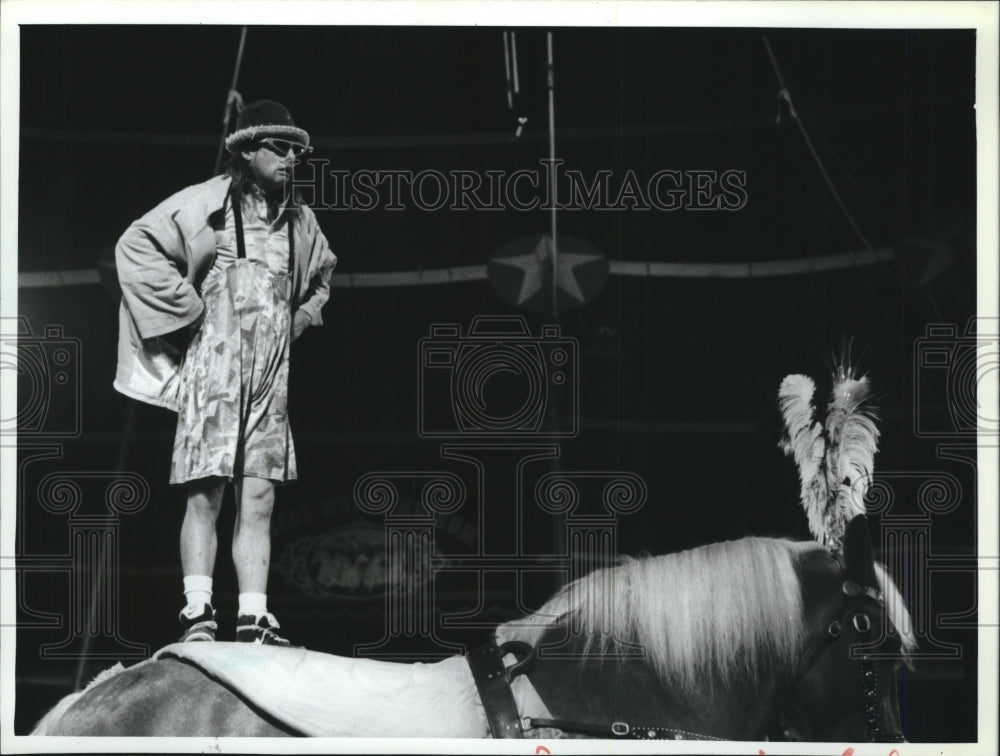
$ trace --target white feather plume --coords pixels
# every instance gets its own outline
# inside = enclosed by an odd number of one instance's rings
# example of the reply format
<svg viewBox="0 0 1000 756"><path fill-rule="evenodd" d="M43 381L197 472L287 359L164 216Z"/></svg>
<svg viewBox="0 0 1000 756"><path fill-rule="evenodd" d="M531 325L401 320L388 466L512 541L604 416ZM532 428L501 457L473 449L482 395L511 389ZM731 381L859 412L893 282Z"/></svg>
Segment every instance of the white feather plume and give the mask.
<svg viewBox="0 0 1000 756"><path fill-rule="evenodd" d="M855 379L845 367L839 367L835 376L833 390L826 417L827 455L827 479L831 497L828 533L836 543L840 543L846 523L855 515L865 513L864 499L870 486L880 433L875 422L876 415L870 404L870 388L867 377Z"/></svg>
<svg viewBox="0 0 1000 756"><path fill-rule="evenodd" d="M822 540L829 497L829 491L824 462L825 442L823 436L823 426L814 419L814 407L812 403L815 387L813 380L806 375L789 375L784 378L779 389L779 406L785 423L785 432L780 445L786 454L793 457L798 467L801 487L801 503L807 515L810 531L817 540Z"/></svg>
<svg viewBox="0 0 1000 756"><path fill-rule="evenodd" d="M779 404L785 424L786 433L780 444L785 453L795 459L801 483L801 503L806 513L810 531L815 539L835 549L840 549L846 525L854 516L865 512L864 498L870 486L879 436L874 409L870 405L870 387L866 377L855 378L844 360L835 371L833 389L824 424L814 420L813 397L816 384L806 375L789 375L782 381L779 391Z"/></svg>

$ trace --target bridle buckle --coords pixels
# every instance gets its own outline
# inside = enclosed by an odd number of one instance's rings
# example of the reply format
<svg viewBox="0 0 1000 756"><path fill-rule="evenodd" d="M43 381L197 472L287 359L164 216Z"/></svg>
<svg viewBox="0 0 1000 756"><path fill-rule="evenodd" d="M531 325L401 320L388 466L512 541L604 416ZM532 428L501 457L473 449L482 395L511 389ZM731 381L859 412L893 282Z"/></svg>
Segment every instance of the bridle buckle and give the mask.
<svg viewBox="0 0 1000 756"><path fill-rule="evenodd" d="M630 727L628 723L624 722L614 722L611 726L612 734L618 737L623 737L628 735L630 731Z"/></svg>

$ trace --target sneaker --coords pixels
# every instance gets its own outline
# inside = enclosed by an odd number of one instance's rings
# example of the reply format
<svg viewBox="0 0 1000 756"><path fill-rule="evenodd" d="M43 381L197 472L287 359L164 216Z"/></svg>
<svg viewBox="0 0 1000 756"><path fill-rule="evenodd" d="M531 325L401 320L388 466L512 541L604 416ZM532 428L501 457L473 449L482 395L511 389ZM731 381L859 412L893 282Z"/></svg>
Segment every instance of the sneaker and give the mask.
<svg viewBox="0 0 1000 756"><path fill-rule="evenodd" d="M179 613L179 620L185 630L178 642L215 641L216 637L217 625L215 621L215 612L211 604L202 604L200 613L197 607L186 607Z"/></svg>
<svg viewBox="0 0 1000 756"><path fill-rule="evenodd" d="M272 613L266 613L257 618L252 615L240 615L237 623L236 642L254 643L264 645L273 645L294 648L303 648L294 644L274 632L281 627Z"/></svg>

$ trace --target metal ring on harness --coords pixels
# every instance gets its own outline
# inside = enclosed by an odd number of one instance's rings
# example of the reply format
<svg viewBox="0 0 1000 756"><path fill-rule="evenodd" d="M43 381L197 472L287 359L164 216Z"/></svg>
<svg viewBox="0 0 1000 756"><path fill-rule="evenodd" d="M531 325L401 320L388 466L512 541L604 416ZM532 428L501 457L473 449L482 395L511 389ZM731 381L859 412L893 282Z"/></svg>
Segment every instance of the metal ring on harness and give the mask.
<svg viewBox="0 0 1000 756"><path fill-rule="evenodd" d="M497 646L495 635L487 643L466 653L466 658L484 709L493 738L524 738L523 731L514 697L510 685L509 673L505 668L503 662L503 651Z"/></svg>
<svg viewBox="0 0 1000 756"><path fill-rule="evenodd" d="M853 616L852 620L855 630L861 633L867 633L871 628L871 619L866 613L858 613Z"/></svg>
<svg viewBox="0 0 1000 756"><path fill-rule="evenodd" d="M526 642L513 640L505 642L499 646L499 651L502 658L505 654L510 653L517 657L522 653L525 658L521 659L516 663L506 668L506 678L509 683L518 676L524 674L530 673L537 663L537 657L535 648Z"/></svg>

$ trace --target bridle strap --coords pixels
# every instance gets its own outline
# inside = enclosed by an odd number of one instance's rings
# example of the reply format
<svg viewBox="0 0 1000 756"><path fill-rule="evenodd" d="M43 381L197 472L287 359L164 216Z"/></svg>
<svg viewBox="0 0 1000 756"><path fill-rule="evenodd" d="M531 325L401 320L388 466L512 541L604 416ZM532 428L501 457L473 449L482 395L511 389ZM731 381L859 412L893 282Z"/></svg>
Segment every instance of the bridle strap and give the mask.
<svg viewBox="0 0 1000 756"><path fill-rule="evenodd" d="M571 720L525 717L522 721L522 729L527 730L545 728L553 728L568 732L577 733L610 739L663 740L685 740L690 739L722 741L726 739L681 729L658 726L634 725L621 721L617 721L609 725L599 725Z"/></svg>
<svg viewBox="0 0 1000 756"><path fill-rule="evenodd" d="M881 593L873 588L860 585L852 580L845 580L842 585L844 601L839 617L844 621L837 620L831 626L824 641L803 665L791 690L794 691L798 684L809 672L829 645L838 637L841 628L846 629L849 625L854 627L858 643L864 646L870 645L871 631L870 618L863 629L852 620L849 624L846 620L851 608L851 599L863 595L884 606L884 600ZM865 734L867 742L903 742L905 739L902 733L897 731L884 735L878 725L879 700L878 695L878 677L873 659L866 650L859 659L859 670L863 696L863 708L865 719ZM838 627L837 635L831 631L834 625Z"/></svg>
<svg viewBox="0 0 1000 756"><path fill-rule="evenodd" d="M866 650L859 660L859 669L864 699L865 727L867 742L903 742L905 739L902 732L897 731L883 734L878 724L879 697L878 684L878 677L872 657ZM855 627L859 642L865 646L870 645L870 622L864 630Z"/></svg>
<svg viewBox="0 0 1000 756"><path fill-rule="evenodd" d="M489 641L466 655L494 738L523 738L525 731L547 728L608 739L665 740L680 740L693 739L722 741L726 738L675 728L653 725L635 725L623 721L601 724L554 718L519 717L510 684L519 675L529 673L536 663L536 649L527 643L510 641L498 646L494 635ZM878 677L871 655L865 652L858 661L864 698L865 730L867 742L902 742L904 738L901 732L888 733L885 738L878 725ZM846 619L852 598L863 593L873 600L881 602L881 595L871 589L856 590L857 584L846 580L842 587L846 598L840 616ZM825 641L808 659L795 679L799 681L809 672L835 636L829 633ZM870 620L863 629L852 621L859 643L867 646L870 641ZM504 667L503 656L507 653L525 653L525 658L509 668Z"/></svg>

